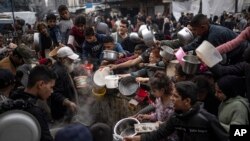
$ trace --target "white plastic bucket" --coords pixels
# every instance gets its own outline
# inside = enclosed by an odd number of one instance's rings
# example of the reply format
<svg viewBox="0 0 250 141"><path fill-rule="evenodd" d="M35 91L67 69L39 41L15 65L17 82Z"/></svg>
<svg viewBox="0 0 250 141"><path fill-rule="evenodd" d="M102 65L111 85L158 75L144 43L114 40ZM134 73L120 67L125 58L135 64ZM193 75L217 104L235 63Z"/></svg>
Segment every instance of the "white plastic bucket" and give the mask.
<svg viewBox="0 0 250 141"><path fill-rule="evenodd" d="M186 54L182 48L181 46L175 54L176 57L180 64L183 65L183 60L182 60L185 55L186 57Z"/></svg>
<svg viewBox="0 0 250 141"><path fill-rule="evenodd" d="M205 41L202 42L199 47L195 50L197 55L208 67L212 67L221 61L222 61L222 57L221 55L211 43L205 40Z"/></svg>
<svg viewBox="0 0 250 141"><path fill-rule="evenodd" d="M111 89L119 87L118 86L119 76L115 75L108 75L106 76L105 77L105 81L106 87Z"/></svg>

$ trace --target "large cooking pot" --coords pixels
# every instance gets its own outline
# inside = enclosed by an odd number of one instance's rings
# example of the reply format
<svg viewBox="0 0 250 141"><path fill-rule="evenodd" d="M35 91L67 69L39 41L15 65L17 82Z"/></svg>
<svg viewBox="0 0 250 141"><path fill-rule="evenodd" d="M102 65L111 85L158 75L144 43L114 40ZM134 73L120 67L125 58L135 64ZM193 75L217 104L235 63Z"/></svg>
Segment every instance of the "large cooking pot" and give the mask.
<svg viewBox="0 0 250 141"><path fill-rule="evenodd" d="M40 141L41 133L41 129L39 123L35 117L29 113L21 110L13 110L5 112L4 113L0 115L0 141Z"/></svg>
<svg viewBox="0 0 250 141"><path fill-rule="evenodd" d="M161 50L160 53L161 57L165 58L166 60L171 61L173 59L175 55L174 54L174 50L171 48L167 46L161 46Z"/></svg>
<svg viewBox="0 0 250 141"><path fill-rule="evenodd" d="M185 56L184 56L182 60L183 60L183 64L182 68L183 72L185 72L187 74L195 74L199 69L201 63L198 58L197 56L191 55L187 55Z"/></svg>
<svg viewBox="0 0 250 141"><path fill-rule="evenodd" d="M119 55L118 52L111 50L104 50L103 53L103 59L109 61L116 61L117 60Z"/></svg>
<svg viewBox="0 0 250 141"><path fill-rule="evenodd" d="M123 137L128 136L135 136L136 134L134 127L134 124L140 124L140 122L135 118L124 118L117 122L114 128L114 139L117 141L122 141L123 139Z"/></svg>
<svg viewBox="0 0 250 141"><path fill-rule="evenodd" d="M187 44L192 41L194 37L193 36L192 32L186 27L185 27L177 33L177 36L179 40L185 44Z"/></svg>

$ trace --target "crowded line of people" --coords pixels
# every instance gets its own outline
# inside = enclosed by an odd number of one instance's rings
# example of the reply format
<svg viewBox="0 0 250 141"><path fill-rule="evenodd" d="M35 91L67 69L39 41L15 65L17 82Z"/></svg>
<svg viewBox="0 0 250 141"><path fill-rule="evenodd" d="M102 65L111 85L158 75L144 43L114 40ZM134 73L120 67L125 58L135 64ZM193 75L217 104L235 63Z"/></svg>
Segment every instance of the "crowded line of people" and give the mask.
<svg viewBox="0 0 250 141"><path fill-rule="evenodd" d="M121 78L131 76L151 93L150 97L155 100L152 105L156 109L152 112L135 115L127 115L128 117L132 116L142 121L159 122L159 128L155 131L131 137L127 136L122 140L129 141L155 141L162 140L171 141L206 140L227 141L229 137L230 125L249 125L250 106L249 108L250 92L249 78L250 48L249 42L250 36L250 27L245 25L239 35L229 28L210 22L206 15L200 14L188 17L182 16L179 22L182 26L187 26L195 38L187 43L171 35L171 17L163 19L161 15L157 15L155 21L139 13L136 18L137 22L134 27L129 18L120 19L109 25L116 27L115 32L111 33L112 29L98 16L93 25L89 24L90 16L85 14L78 15L72 20L69 11L65 5L61 5L58 9L60 20L53 14L48 14L45 22L38 22L36 26L38 33L38 42L30 46L23 44L16 45L12 43L7 46L3 47L3 37L0 32L0 56L0 82L0 97L1 103L8 101L22 100L30 106L19 109L30 113L38 120L41 130L41 141L52 141L74 140L79 141L83 139L90 141L112 141L112 127L103 123L94 124L89 127L79 124L69 125L57 132L53 138L50 132L50 124L57 122L64 122L71 123L79 108L79 96L74 78L78 76L78 64L93 64L93 72L103 67L108 67ZM219 52L223 57L223 61L210 68L204 63L205 69L194 74L185 73L179 63L175 67L175 76L168 76L165 70L172 61L165 58L159 53L162 51L161 46L167 46L175 50L181 47L186 52L194 51L205 40L210 42ZM149 46L140 33L140 27L146 25L157 34L163 34L164 38L158 38ZM103 60L103 51L117 51L118 57L115 61ZM15 109L15 103L13 109L0 109L1 113ZM39 100L47 102L41 104L37 104ZM88 74L82 70L81 74Z"/></svg>

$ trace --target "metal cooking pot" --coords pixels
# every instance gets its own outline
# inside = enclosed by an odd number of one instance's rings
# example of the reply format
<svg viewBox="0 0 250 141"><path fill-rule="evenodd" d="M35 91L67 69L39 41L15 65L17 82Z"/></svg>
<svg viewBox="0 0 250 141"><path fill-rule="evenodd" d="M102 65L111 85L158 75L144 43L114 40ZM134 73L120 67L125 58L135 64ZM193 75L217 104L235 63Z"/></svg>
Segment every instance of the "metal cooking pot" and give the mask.
<svg viewBox="0 0 250 141"><path fill-rule="evenodd" d="M134 94L137 90L139 87L139 83L137 83L135 77L131 76L126 77L122 78L120 82L119 83L119 89L120 93L126 96L130 96Z"/></svg>
<svg viewBox="0 0 250 141"><path fill-rule="evenodd" d="M119 56L118 52L111 50L104 50L103 53L103 59L109 61L116 61L118 58L118 54Z"/></svg>
<svg viewBox="0 0 250 141"><path fill-rule="evenodd" d="M150 47L154 44L155 38L152 32L152 31L147 28L142 30L142 35L144 43L149 47Z"/></svg>
<svg viewBox="0 0 250 141"><path fill-rule="evenodd" d="M138 31L138 34L141 38L142 36L142 30L149 28L146 26L148 25L143 24L145 25L141 25Z"/></svg>
<svg viewBox="0 0 250 141"><path fill-rule="evenodd" d="M183 60L184 63L182 67L183 72L185 72L187 74L195 74L198 70L200 66L201 62L199 60L197 56L191 55L188 55L184 56L182 60Z"/></svg>
<svg viewBox="0 0 250 141"><path fill-rule="evenodd" d="M135 118L124 118L117 122L114 128L114 139L117 141L123 140L123 137L128 136L135 136L137 134L134 129L134 124L140 124L140 122Z"/></svg>
<svg viewBox="0 0 250 141"><path fill-rule="evenodd" d="M36 118L34 116L27 112L20 110L12 110L10 111L4 112L4 113L0 115L0 140L3 141L21 141L19 140L28 141L40 141L41 134L41 130L40 125Z"/></svg>
<svg viewBox="0 0 250 141"><path fill-rule="evenodd" d="M192 32L186 27L184 27L184 28L180 30L177 34L178 39L185 44L187 44L192 41L194 37L193 36Z"/></svg>
<svg viewBox="0 0 250 141"><path fill-rule="evenodd" d="M33 37L34 43L33 42L34 46L34 49L37 51L41 50L40 49L40 33L34 33Z"/></svg>
<svg viewBox="0 0 250 141"><path fill-rule="evenodd" d="M171 48L167 46L162 46L161 48L160 55L167 60L171 61L173 59L175 55L174 54L174 50Z"/></svg>

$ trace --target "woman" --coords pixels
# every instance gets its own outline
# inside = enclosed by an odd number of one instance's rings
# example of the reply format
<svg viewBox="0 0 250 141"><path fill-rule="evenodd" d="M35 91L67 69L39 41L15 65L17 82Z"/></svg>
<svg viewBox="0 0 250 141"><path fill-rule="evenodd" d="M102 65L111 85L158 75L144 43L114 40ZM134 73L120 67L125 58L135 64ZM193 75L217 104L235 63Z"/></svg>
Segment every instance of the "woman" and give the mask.
<svg viewBox="0 0 250 141"><path fill-rule="evenodd" d="M216 97L221 101L222 101L219 107L218 112L218 118L220 122L220 123L225 129L228 133L230 130L230 125L245 125L249 124L249 111L250 111L249 107L249 103L247 99L241 96L245 94L245 84L244 80L240 77L229 75L228 75L218 80L216 87L215 85L216 91Z"/></svg>

